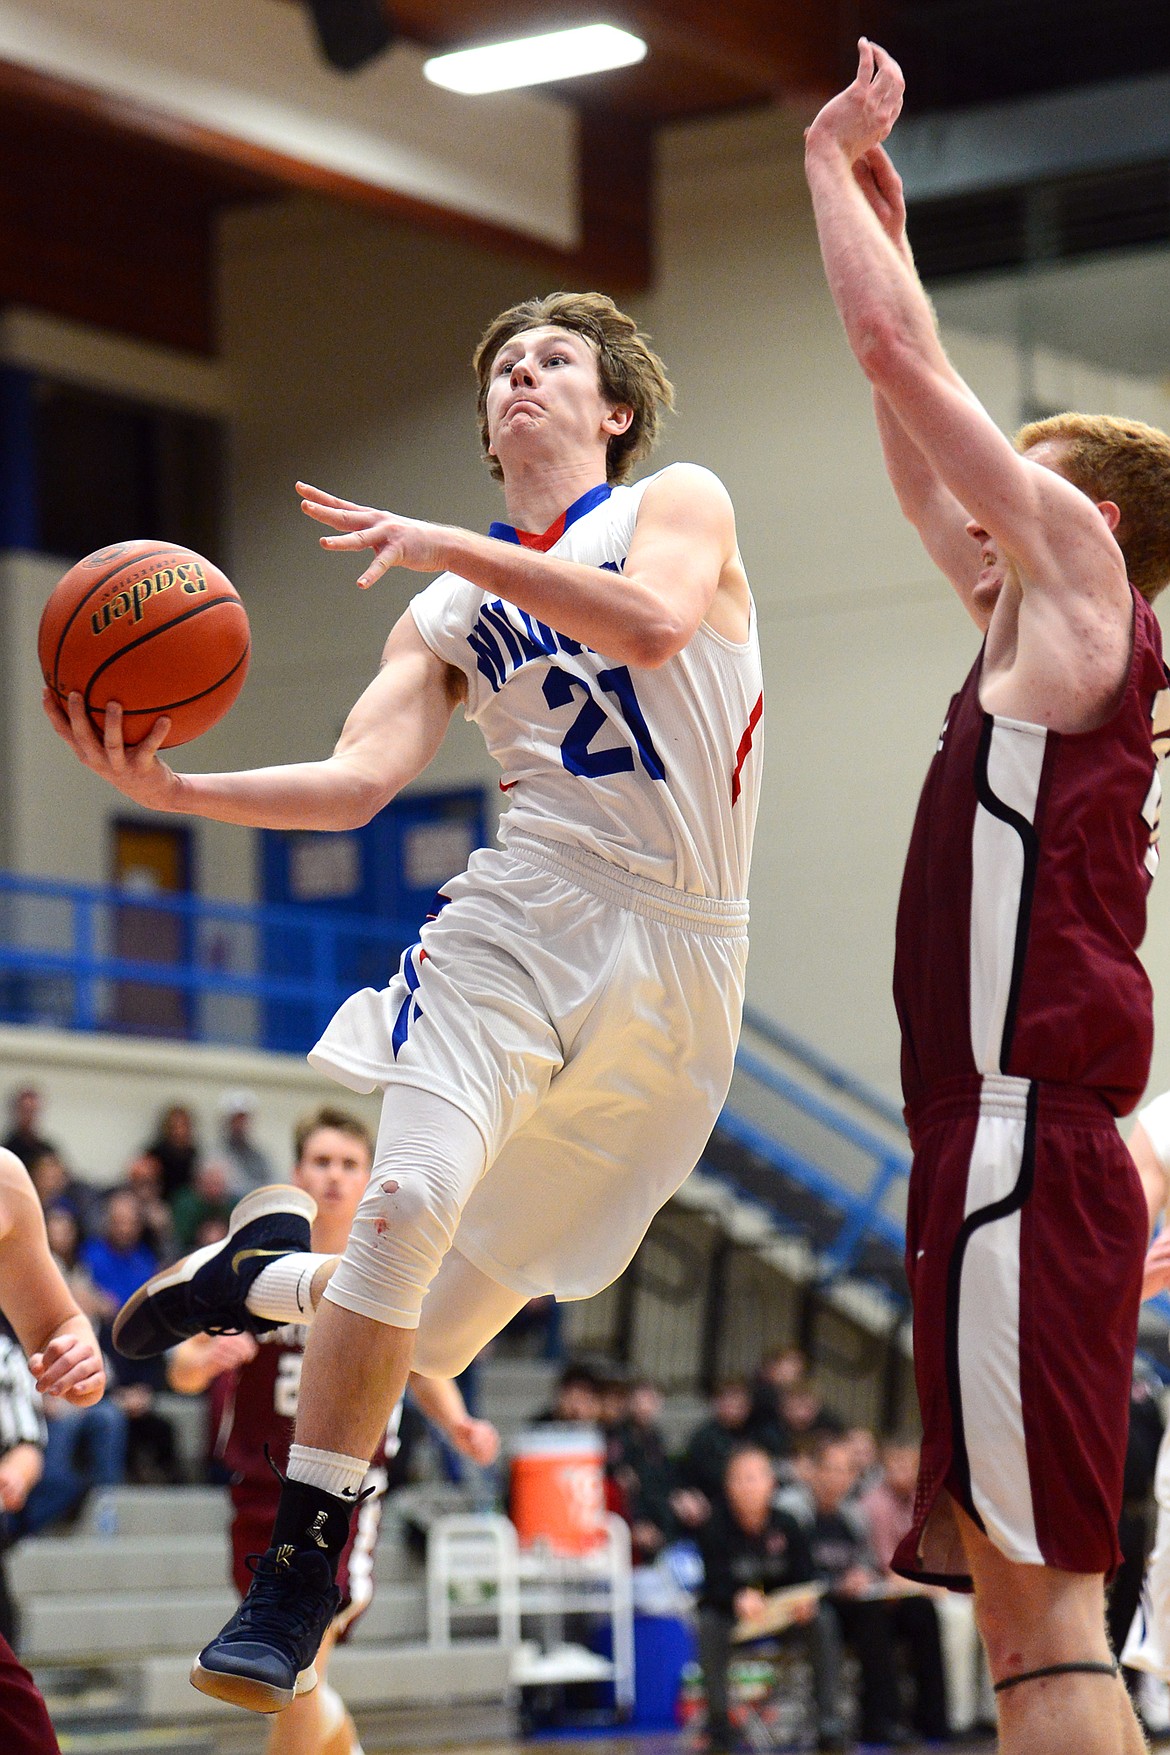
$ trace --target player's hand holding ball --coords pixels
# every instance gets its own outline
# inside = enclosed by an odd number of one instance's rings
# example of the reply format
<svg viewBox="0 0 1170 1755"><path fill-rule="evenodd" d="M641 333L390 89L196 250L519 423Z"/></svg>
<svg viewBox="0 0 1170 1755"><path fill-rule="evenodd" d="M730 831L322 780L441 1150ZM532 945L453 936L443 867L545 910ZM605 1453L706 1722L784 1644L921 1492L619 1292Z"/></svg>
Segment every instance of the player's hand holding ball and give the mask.
<svg viewBox="0 0 1170 1755"><path fill-rule="evenodd" d="M183 744L211 727L235 701L247 672L251 644L246 614L234 587L213 564L188 549L161 541L119 543L83 558L60 580L45 606L38 635L38 654L45 683L44 706L52 725L82 761L136 802L157 809L174 808L179 779L157 756L158 749Z"/></svg>

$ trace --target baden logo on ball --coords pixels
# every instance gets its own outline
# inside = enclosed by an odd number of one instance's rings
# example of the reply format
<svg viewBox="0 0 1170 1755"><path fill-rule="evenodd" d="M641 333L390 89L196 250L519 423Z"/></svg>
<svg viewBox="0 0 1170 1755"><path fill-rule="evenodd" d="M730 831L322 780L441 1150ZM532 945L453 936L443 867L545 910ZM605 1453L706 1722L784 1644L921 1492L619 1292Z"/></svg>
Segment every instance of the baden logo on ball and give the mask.
<svg viewBox="0 0 1170 1755"><path fill-rule="evenodd" d="M214 725L237 698L247 673L251 638L245 608L232 584L211 561L180 545L143 540L108 546L82 559L63 576L45 604L38 635L38 655L45 682L63 707L73 691L81 695L88 716L99 736L103 734L105 709L111 701L122 705L124 742L129 746L145 737L160 714L172 719L163 747L185 744Z"/></svg>

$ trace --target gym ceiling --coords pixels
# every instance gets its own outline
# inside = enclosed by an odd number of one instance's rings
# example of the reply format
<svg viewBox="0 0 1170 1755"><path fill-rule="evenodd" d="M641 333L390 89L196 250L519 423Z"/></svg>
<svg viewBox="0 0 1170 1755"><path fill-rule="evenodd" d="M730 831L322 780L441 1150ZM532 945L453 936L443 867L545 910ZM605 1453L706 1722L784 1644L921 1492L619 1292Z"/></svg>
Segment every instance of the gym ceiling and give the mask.
<svg viewBox="0 0 1170 1755"><path fill-rule="evenodd" d="M902 62L908 81L904 160L917 254L926 274L937 277L1170 239L1170 116L1170 6L1161 0L846 0L494 0L385 0L386 57L520 35L601 18L642 35L650 51L639 66L543 90L576 112L577 241L570 248L436 199L375 184L245 139L96 81L13 38L20 9L0 2L0 305L21 304L207 354L214 350L213 229L222 209L304 188L412 223L438 227L529 256L549 274L626 290L648 284L653 274L652 174L654 134L664 125L778 104L803 117L849 76L860 32L884 43ZM318 39L313 7L331 9L333 0L255 0L262 7L294 8L310 41ZM138 12L147 31L154 0L103 0L125 18ZM55 4L74 22L82 0L38 0L41 24L51 27ZM235 0L189 0L210 29ZM352 75L329 70L343 98ZM100 22L101 0L85 0L89 19Z"/></svg>

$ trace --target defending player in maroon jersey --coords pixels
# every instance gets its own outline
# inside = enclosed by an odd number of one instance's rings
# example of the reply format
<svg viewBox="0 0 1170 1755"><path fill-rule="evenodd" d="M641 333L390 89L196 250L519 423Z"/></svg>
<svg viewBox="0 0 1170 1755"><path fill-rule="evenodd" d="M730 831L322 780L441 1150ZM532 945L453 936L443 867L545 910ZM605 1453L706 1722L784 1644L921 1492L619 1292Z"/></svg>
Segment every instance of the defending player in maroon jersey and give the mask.
<svg viewBox="0 0 1170 1755"><path fill-rule="evenodd" d="M106 1384L100 1351L88 1320L80 1311L50 1254L40 1203L26 1170L12 1152L0 1148L0 1309L26 1352L38 1391L86 1408L101 1399ZM29 1672L19 1663L5 1640L0 1637L0 1747L6 1755L59 1755L59 1746L45 1704Z"/></svg>
<svg viewBox="0 0 1170 1755"><path fill-rule="evenodd" d="M213 1386L223 1392L218 1398L213 1450L230 1472L232 1577L242 1596L252 1582L248 1558L265 1552L281 1490L276 1469L285 1470L296 1417L307 1326L289 1325L256 1337L246 1333L196 1336L176 1347L167 1360L170 1386L192 1395ZM368 1493L358 1510L338 1570L341 1604L316 1659L319 1687L302 1695L272 1721L267 1755L361 1755L355 1726L341 1699L323 1678L332 1646L346 1636L373 1597L373 1556L387 1481L385 1464L397 1453L401 1403L397 1404L364 1485ZM311 1195L318 1208L312 1227L312 1249L324 1256L340 1256L371 1170L373 1142L363 1123L343 1110L325 1106L300 1123L295 1133L296 1162L291 1181ZM411 1379L413 1393L423 1410L465 1454L482 1463L494 1460L499 1440L489 1423L471 1419L453 1382Z"/></svg>
<svg viewBox="0 0 1170 1755"><path fill-rule="evenodd" d="M1010 446L947 360L906 242L900 182L881 145L901 110L902 74L886 53L862 39L857 80L823 109L808 132L806 162L827 276L851 346L871 382L886 463L902 507L986 638L972 671L947 713L915 823L898 918L895 993L903 1035L903 1077L914 1155L906 1244L924 1436L914 1526L894 1561L903 1573L973 1590L995 1683L1004 1755L1056 1755L1074 1731L1078 1755L1144 1749L1104 1634L1103 1577L1115 1568L1131 1372L1147 1225L1145 1199L1114 1122L1138 1100L1149 1072L1152 996L1137 957L1157 854L1161 758L1170 721L1159 628L1148 603L1170 579L1170 439L1136 422L1066 414L1026 427Z"/></svg>

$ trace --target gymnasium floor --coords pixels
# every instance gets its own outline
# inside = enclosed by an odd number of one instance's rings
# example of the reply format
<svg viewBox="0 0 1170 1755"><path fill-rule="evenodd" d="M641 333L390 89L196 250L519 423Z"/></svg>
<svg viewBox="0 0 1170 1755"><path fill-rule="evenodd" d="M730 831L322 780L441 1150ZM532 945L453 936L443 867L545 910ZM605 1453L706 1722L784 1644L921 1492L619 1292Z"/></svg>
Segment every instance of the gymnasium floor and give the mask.
<svg viewBox="0 0 1170 1755"><path fill-rule="evenodd" d="M365 1755L405 1755L419 1750L431 1755L437 1750L455 1751L459 1755L569 1755L570 1750L582 1755L690 1755L695 1743L678 1735L663 1734L634 1737L604 1737L558 1738L546 1741L513 1739L479 1743L450 1744L436 1733L405 1741L401 1724L386 1715L358 1715ZM176 1730L172 1735L164 1731L62 1735L62 1755L262 1755L266 1734L263 1722L241 1716L239 1720L204 1731ZM993 1741L979 1740L946 1745L956 1755L986 1755L995 1748ZM1153 1747L1170 1747L1156 1742Z"/></svg>

